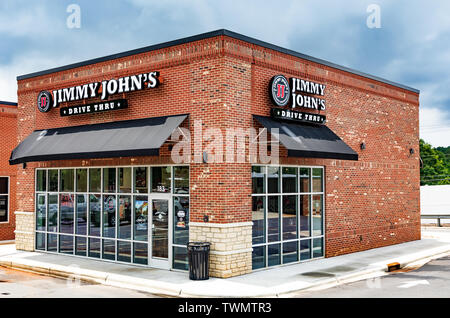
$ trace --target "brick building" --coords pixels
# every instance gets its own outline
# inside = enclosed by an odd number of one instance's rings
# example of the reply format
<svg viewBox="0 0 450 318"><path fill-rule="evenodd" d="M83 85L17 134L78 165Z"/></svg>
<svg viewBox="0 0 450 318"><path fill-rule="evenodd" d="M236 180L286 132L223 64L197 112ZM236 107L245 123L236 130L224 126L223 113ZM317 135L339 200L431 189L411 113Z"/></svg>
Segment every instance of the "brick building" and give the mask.
<svg viewBox="0 0 450 318"><path fill-rule="evenodd" d="M16 179L17 167L9 165L9 160L11 152L17 144L17 103L15 103L0 101L0 133L2 140L0 147L0 241L9 241L14 240L15 220L15 216L14 212L16 208L15 204L16 186Z"/></svg>
<svg viewBox="0 0 450 318"><path fill-rule="evenodd" d="M16 247L25 250L40 250L176 270L187 269L186 243L190 241L211 241L210 274L217 277L230 277L267 267L338 255L420 239L419 182L419 91L411 88L225 30L220 30L170 42L18 77L18 147L12 152L10 163L17 166L17 182L21 185L16 197Z"/></svg>

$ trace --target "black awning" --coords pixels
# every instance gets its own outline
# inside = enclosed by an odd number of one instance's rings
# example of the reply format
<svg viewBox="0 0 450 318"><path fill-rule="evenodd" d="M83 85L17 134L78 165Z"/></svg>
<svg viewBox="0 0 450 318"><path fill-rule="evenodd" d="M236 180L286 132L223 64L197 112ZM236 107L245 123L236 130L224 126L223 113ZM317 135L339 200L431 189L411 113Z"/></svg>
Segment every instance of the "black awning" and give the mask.
<svg viewBox="0 0 450 318"><path fill-rule="evenodd" d="M159 149L177 127L186 119L188 115L172 116L149 118L134 120L120 121L98 124L40 130L35 131L30 135L13 150L9 161L11 165L29 162L72 159L84 159L141 156L159 155Z"/></svg>
<svg viewBox="0 0 450 318"><path fill-rule="evenodd" d="M288 156L293 157L301 157L320 158L331 159L358 160L358 154L353 150L330 129L324 125L315 125L288 123L274 120L273 118L254 115L254 118L272 133L288 150ZM270 130L276 127L279 131L279 137Z"/></svg>

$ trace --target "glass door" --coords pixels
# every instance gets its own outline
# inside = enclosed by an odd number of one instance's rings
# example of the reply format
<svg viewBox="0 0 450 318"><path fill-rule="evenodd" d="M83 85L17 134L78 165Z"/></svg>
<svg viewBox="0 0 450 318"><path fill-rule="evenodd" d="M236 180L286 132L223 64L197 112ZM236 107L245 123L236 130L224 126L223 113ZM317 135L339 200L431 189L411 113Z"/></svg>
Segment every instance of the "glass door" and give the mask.
<svg viewBox="0 0 450 318"><path fill-rule="evenodd" d="M164 195L150 195L151 207L151 224L149 236L151 237L151 241L149 245L151 258L150 259L149 265L153 267L165 269L170 269L171 259L171 249L169 245L172 236L170 223L172 225L172 207L170 203L170 196Z"/></svg>

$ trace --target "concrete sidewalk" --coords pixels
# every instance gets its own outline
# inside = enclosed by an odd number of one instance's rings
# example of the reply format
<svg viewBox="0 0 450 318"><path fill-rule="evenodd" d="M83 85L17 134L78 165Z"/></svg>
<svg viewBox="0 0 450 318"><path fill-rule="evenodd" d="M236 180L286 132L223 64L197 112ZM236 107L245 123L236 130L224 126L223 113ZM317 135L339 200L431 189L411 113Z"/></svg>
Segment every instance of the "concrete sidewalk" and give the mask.
<svg viewBox="0 0 450 318"><path fill-rule="evenodd" d="M450 230L443 230L425 229L422 233L422 240L346 255L304 263L284 266L255 272L242 276L226 279L211 278L206 281L190 281L187 272L179 272L137 267L68 256L31 252L16 251L14 244L0 245L0 265L55 276L76 279L118 287L127 288L165 296L186 297L289 297L292 293L309 290L318 290L335 286L341 284L386 275L387 264L398 262L403 267L416 266L442 256L450 254Z"/></svg>

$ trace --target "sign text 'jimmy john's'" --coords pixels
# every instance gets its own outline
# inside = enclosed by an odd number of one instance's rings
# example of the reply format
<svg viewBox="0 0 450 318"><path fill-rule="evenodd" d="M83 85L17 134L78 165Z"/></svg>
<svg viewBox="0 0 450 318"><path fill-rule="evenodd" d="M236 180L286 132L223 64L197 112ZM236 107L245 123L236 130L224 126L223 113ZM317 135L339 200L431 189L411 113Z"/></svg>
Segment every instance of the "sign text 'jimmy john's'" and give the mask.
<svg viewBox="0 0 450 318"><path fill-rule="evenodd" d="M317 96L324 96L326 85L320 84L302 79L296 78L291 78L289 82L283 75L277 75L272 78L270 85L270 95L274 103L278 106L283 107L288 105L290 100L290 108L304 108L322 111L326 111L326 105L325 100Z"/></svg>
<svg viewBox="0 0 450 318"><path fill-rule="evenodd" d="M105 100L110 96L116 94L125 93L142 90L148 88L154 88L158 87L160 83L159 76L159 72L149 72L136 75L127 76L116 79L107 80L100 82L96 82L77 86L55 90L53 90L51 94L47 91L40 92L38 99L38 109L42 112L46 112L50 111L52 107L57 107L62 103L101 97L101 100Z"/></svg>

